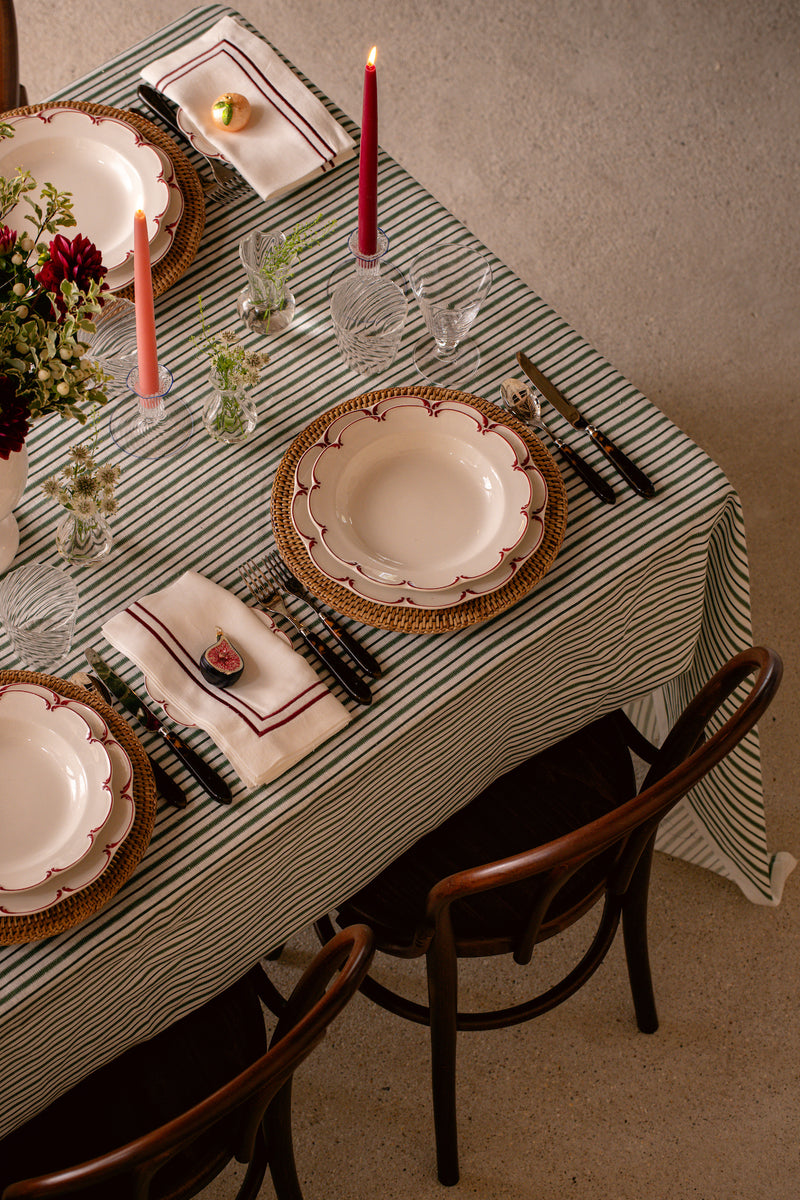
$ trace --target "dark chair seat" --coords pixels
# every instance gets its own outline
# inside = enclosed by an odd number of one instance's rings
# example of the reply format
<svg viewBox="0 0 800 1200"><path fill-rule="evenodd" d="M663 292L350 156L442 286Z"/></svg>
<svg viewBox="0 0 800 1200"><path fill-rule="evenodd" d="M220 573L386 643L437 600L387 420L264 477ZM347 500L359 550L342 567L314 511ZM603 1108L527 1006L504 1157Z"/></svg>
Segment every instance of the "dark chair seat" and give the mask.
<svg viewBox="0 0 800 1200"><path fill-rule="evenodd" d="M246 976L220 995L152 1039L136 1046L88 1076L0 1144L0 1190L12 1181L49 1173L64 1167L97 1158L166 1124L232 1080L268 1050L264 1012L251 974ZM195 1179L199 1188L222 1171L231 1159L229 1125L214 1126L200 1142L192 1145L155 1177L153 1197L169 1196L176 1180ZM99 1190L95 1188L86 1197L115 1197L116 1181Z"/></svg>
<svg viewBox="0 0 800 1200"><path fill-rule="evenodd" d="M340 922L362 921L372 928L378 947L400 954L404 945L414 953L415 936L424 919L429 891L440 879L490 862L498 861L556 839L614 809L635 794L635 779L629 746L624 736L626 725L614 713L595 722L525 762L490 784L478 797L416 843L338 910ZM464 897L451 911L454 934L460 956L486 953L488 943L503 943L506 952L516 943L526 924L541 880L535 875L519 882ZM544 926L559 927L566 913L591 906L617 852L614 847L605 855L590 861L557 893L544 919Z"/></svg>

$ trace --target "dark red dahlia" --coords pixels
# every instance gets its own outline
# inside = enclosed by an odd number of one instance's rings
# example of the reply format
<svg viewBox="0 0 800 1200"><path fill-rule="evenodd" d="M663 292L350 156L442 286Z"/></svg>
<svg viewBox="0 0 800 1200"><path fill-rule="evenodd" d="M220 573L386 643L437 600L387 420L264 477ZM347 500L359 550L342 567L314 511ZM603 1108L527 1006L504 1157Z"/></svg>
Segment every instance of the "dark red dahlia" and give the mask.
<svg viewBox="0 0 800 1200"><path fill-rule="evenodd" d="M28 417L29 410L27 401L17 396L17 380L12 376L0 374L0 459L8 459L11 453L22 449L29 428Z"/></svg>
<svg viewBox="0 0 800 1200"><path fill-rule="evenodd" d="M36 275L37 282L47 291L55 293L57 305L62 315L65 311L65 306L60 294L60 285L62 280L67 279L75 283L82 291L87 291L92 281L101 282L108 269L103 266L101 255L95 245L81 234L77 234L71 241L58 233L50 244L49 251L49 259Z"/></svg>
<svg viewBox="0 0 800 1200"><path fill-rule="evenodd" d="M10 253L14 248L17 241L17 235L16 231L10 229L6 224L0 227L0 254Z"/></svg>

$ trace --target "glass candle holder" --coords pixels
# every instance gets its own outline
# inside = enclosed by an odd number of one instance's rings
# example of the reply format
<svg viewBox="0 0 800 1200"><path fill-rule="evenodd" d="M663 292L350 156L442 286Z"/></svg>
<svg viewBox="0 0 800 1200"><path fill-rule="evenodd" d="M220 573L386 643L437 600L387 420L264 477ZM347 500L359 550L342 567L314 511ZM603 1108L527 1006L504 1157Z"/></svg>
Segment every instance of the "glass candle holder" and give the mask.
<svg viewBox="0 0 800 1200"><path fill-rule="evenodd" d="M407 285L404 274L385 259L389 243L385 232L379 228L375 255L366 255L359 250L357 230L348 238L348 249L352 258L333 272L327 285L330 312L339 351L346 364L357 373L367 376L378 374L388 369L397 354L408 312Z"/></svg>
<svg viewBox="0 0 800 1200"><path fill-rule="evenodd" d="M136 402L133 407L112 412L109 422L110 433L116 444L126 453L138 458L153 459L174 457L183 449L193 431L193 417L187 405L172 396L166 402L173 384L172 371L160 364L158 370L158 391L150 395L142 395L139 390L139 371L136 367L128 374L127 385Z"/></svg>

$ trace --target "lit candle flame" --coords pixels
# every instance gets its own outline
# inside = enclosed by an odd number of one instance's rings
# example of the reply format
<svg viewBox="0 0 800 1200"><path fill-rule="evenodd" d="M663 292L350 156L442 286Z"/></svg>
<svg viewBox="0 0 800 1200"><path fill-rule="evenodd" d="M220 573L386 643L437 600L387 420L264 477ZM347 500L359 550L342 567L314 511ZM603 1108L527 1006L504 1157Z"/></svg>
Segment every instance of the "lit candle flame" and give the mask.
<svg viewBox="0 0 800 1200"><path fill-rule="evenodd" d="M376 58L377 48L376 46L373 46L369 54L367 61L367 66L374 67Z"/></svg>

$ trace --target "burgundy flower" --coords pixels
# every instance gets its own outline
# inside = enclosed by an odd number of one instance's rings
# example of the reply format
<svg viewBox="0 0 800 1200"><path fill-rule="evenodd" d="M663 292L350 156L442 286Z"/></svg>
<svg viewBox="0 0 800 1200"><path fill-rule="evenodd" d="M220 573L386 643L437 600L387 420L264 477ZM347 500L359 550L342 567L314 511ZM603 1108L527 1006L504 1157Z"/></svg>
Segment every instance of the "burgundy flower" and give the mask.
<svg viewBox="0 0 800 1200"><path fill-rule="evenodd" d="M71 241L58 233L50 244L49 251L49 259L36 275L36 280L46 291L55 293L58 310L63 316L66 307L60 294L60 282L65 279L72 281L83 291L87 291L92 281L101 282L108 269L102 265L102 256L94 244L78 233Z"/></svg>
<svg viewBox="0 0 800 1200"><path fill-rule="evenodd" d="M3 225L0 229L0 254L4 254L12 252L16 245L17 239L17 235L16 231L10 229L7 225Z"/></svg>
<svg viewBox="0 0 800 1200"><path fill-rule="evenodd" d="M11 453L22 449L29 427L27 401L17 397L17 380L12 376L0 374L0 459L8 459Z"/></svg>

